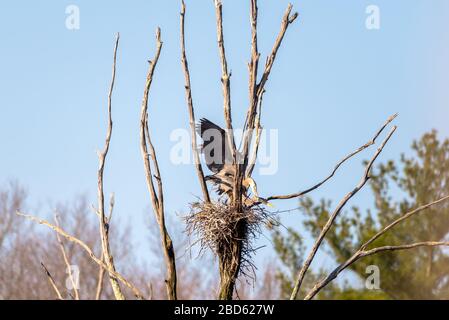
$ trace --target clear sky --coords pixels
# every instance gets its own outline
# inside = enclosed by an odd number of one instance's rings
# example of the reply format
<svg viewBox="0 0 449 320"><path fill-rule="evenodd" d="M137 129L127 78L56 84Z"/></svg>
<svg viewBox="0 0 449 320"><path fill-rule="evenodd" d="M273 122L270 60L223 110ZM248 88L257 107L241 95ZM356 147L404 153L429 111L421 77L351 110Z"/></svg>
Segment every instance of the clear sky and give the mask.
<svg viewBox="0 0 449 320"><path fill-rule="evenodd" d="M161 26L164 46L153 84L150 100L150 124L164 180L167 215L186 212L187 204L201 194L193 166L170 163L170 133L175 129L188 127L188 115L184 97L184 81L180 61L179 30L180 1L19 1L0 2L0 181L16 179L28 187L33 205L69 201L77 194L85 193L95 202L97 161L96 150L103 146L106 126L106 107L115 33L121 31L121 40L117 65L117 80L113 100L114 131L105 174L106 193L115 192L117 214L133 222L136 239L143 243L147 240L144 217L152 213L144 211L149 203L139 145L139 114L148 61L155 51L154 30ZM312 185L327 174L341 157L367 141L389 115L398 112L398 131L379 159L398 158L401 152L407 152L413 139L434 127L448 137L449 101L449 0L355 0L351 1L293 0L293 5L301 17L288 31L268 84L264 101L263 126L279 130L279 169L275 175L255 176L261 196L294 192ZM212 1L187 0L186 36L197 119L205 117L223 125L219 59L216 44L215 15ZM224 0L224 27L229 66L232 71L233 116L237 127L243 124L247 103L247 67L250 38L248 1ZM270 51L288 2L283 0L259 1L259 37L262 62ZM335 179L314 195L338 200L356 184L363 171L361 162L372 154L373 149L344 166ZM80 30L67 30L65 22L67 5L77 5L80 10ZM365 26L367 5L377 5L380 10L380 30L368 30ZM369 189L353 198L351 205L370 206ZM300 227L298 212L284 217L285 224ZM298 205L295 200L276 204L277 209L288 209ZM268 256L271 250L267 241L262 240L268 247L260 251L260 257Z"/></svg>

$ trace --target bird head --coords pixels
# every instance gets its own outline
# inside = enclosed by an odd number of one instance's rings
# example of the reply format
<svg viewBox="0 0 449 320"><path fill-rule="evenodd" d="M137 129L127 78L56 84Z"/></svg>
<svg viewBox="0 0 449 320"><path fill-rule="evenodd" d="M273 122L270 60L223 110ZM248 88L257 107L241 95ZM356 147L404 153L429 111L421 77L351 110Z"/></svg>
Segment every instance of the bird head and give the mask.
<svg viewBox="0 0 449 320"><path fill-rule="evenodd" d="M264 199L259 197L257 189L257 185L256 183L252 177L248 177L243 180L243 186L247 189L251 189L251 191L256 201L260 202L270 207L274 207L273 205Z"/></svg>

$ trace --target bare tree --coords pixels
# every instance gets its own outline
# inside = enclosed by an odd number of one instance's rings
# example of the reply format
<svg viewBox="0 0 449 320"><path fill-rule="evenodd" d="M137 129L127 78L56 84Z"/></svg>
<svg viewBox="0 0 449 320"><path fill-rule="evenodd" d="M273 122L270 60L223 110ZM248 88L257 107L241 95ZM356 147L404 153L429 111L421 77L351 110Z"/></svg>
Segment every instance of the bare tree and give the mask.
<svg viewBox="0 0 449 320"><path fill-rule="evenodd" d="M123 300L125 299L117 279L113 274L115 271L115 267L109 243L109 222L106 216L104 206L103 175L106 158L109 150L113 124L112 119L112 95L114 87L116 74L116 68L117 52L120 36L117 34L114 51L112 74L112 79L108 96L108 125L105 145L103 151L99 155L99 161L100 163L98 173L98 210L102 249L102 258L108 267L108 270L113 271L109 273L111 285L117 300Z"/></svg>
<svg viewBox="0 0 449 320"><path fill-rule="evenodd" d="M154 59L149 61L149 68L146 81L141 111L140 130L141 151L144 163L145 174L153 208L159 226L165 260L167 268L167 276L166 281L167 295L170 300L177 300L177 286L176 263L175 254L172 240L167 230L165 222L164 202L163 193L162 179L157 158L155 149L150 136L148 125L148 100L150 88L153 80L153 76L160 54L162 48L161 33L159 27L156 33L157 47ZM154 164L154 173L153 175L151 161ZM157 182L157 192L156 190L154 180Z"/></svg>
<svg viewBox="0 0 449 320"><path fill-rule="evenodd" d="M254 280L255 267L251 259L256 249L253 245L254 239L261 234L263 225L273 223L273 214L265 208L269 201L299 198L319 188L331 179L343 164L361 152L376 144L378 139L395 119L396 115L391 116L367 143L345 156L323 180L301 192L284 195L273 195L262 198L257 193L252 175L257 160L259 145L261 140L263 99L267 82L288 29L298 18L291 4L286 8L277 37L263 67L259 64L261 55L258 48L258 9L257 0L249 0L251 34L248 89L249 99L240 151L235 141L232 110L230 75L225 46L223 24L223 4L221 0L214 0L217 40L221 73L224 121L226 125L225 135L230 147L232 161L230 190L224 197L212 198L206 183L210 177L205 177L200 158L195 128L196 123L191 81L186 52L185 26L186 12L185 2L181 0L180 29L181 63L185 80L185 91L191 135L191 145L195 162L195 168L203 196L198 202L190 204L191 212L185 219L188 233L199 238L194 244L200 243L200 254L207 248L217 257L219 273L218 299L229 300L239 294L236 286L241 275ZM19 215L46 226L56 232L63 263L67 268L71 261L63 240L76 245L83 250L95 264L95 298L99 300L103 291L103 280L106 273L109 277L111 288L116 300L126 299L125 288L131 291L137 299L155 298L153 281L159 290L159 281L148 280L138 277L138 282L145 282L148 294L143 294L139 288L117 271L109 238L109 230L114 202L111 198L109 217L105 209L103 174L112 135L112 95L114 87L119 39L117 34L114 50L112 77L108 98L108 119L105 146L99 154L98 185L98 208L94 210L98 216L101 245L101 255L86 241L81 240L81 236L65 231L57 220L55 224L17 211ZM149 125L149 94L162 48L161 32L158 27L156 34L156 54L149 64L140 112L140 146L147 186L158 229L165 266L165 286L168 299L175 301L178 297L178 275L187 279L189 273L183 265L177 272L175 248L167 227L165 212L163 183L155 148L152 142ZM306 299L311 299L350 265L365 257L387 251L405 250L421 247L449 246L447 241L429 241L399 245L368 248L377 239L401 222L426 209L449 199L446 195L440 199L411 211L393 222L365 243L345 262L323 279L318 281L306 295ZM392 126L367 165L360 181L339 203L323 227L299 271L293 287L291 299L296 299L306 274L335 221L350 201L369 181L373 165L395 132L398 127ZM57 299L64 299L65 293L60 288L52 269L41 264L51 287ZM4 242L4 234L14 232L16 227L13 218L0 222L0 248ZM190 273L188 287L195 287L201 276L201 272ZM269 284L274 283L269 266L263 280ZM74 285L74 290L66 293L69 297L80 299L80 294ZM274 288L266 288L267 292L261 297L273 297ZM12 207L20 210L20 202L13 201ZM75 284L74 279L70 277L71 284ZM250 186L254 190L251 198ZM243 291L241 296L249 296ZM188 296L183 292L182 297Z"/></svg>
<svg viewBox="0 0 449 320"><path fill-rule="evenodd" d="M12 183L0 188L0 215L1 219L0 229L4 230L8 220L13 220L14 227L2 234L4 242L0 250L0 280L2 284L0 288L0 296L4 299L53 299L58 298L48 279L46 274L41 265L43 263L53 278L60 292L63 299L77 299L76 290L80 299L94 299L97 285L97 264L92 262L90 256L71 242L66 241L63 237L58 240L53 233L36 227L15 214L17 209L28 210L26 191L16 183ZM64 204L50 205L58 215L58 222L54 224L65 229L77 238L83 238L84 242L98 255L101 251L98 235L98 223L95 215L91 213L86 197L78 197ZM118 257L117 262L127 275L132 276L143 273L137 266L127 263L127 259L133 261L132 254L133 248L128 236L128 227L125 223L121 223L122 227L117 229L112 236L111 247ZM114 297L111 287L107 285L102 292L99 298L104 299L110 299ZM59 240L63 244L67 262L63 256ZM133 297L127 290L125 293L126 297Z"/></svg>
<svg viewBox="0 0 449 320"><path fill-rule="evenodd" d="M116 71L117 51L120 37L117 33L114 50L113 58L112 77L108 97L108 121L106 139L105 145L103 151L98 153L99 158L98 181L98 209L95 210L99 218L100 235L101 241L102 254L100 258L96 256L92 248L82 240L68 233L56 224L53 224L46 220L37 218L17 211L17 214L38 223L48 227L69 241L77 244L88 253L92 260L108 272L112 289L117 300L124 300L125 297L119 283L120 282L131 290L138 299L145 298L138 288L128 281L124 276L117 272L111 251L109 239L109 220L105 213L103 182L103 176L106 158L108 153L112 134L112 95L115 83ZM100 272L101 277L98 285L97 292L101 291L102 277Z"/></svg>
<svg viewBox="0 0 449 320"><path fill-rule="evenodd" d="M237 150L233 130L231 103L230 74L228 67L224 37L223 24L222 1L214 0L218 48L222 74L221 79L223 95L223 102L224 118L226 125L226 138L230 145L234 169L232 187L232 192L229 203L224 207L218 202L193 205L194 213L187 221L191 226L190 230L203 238L202 244L212 248L218 257L220 274L219 299L232 299L237 278L241 273L245 273L245 267L252 267L249 256L253 251L250 244L252 238L251 234L257 234L258 224L262 222L267 216L263 210L254 211L252 206L247 206L245 202L247 192L244 181L253 181L251 177L257 157L257 152L260 141L260 116L263 96L265 92L265 85L271 72L278 51L288 28L298 17L297 13L292 13L292 6L288 5L281 23L281 28L273 46L272 52L267 58L264 70L260 79L258 75L260 54L258 50L257 20L258 16L257 0L250 0L251 40L251 57L249 65L249 98L250 104L247 112L243 137L243 150ZM185 6L182 2L181 19L181 38L184 67L185 65L184 30ZM254 129L256 132L256 139L250 163L249 158ZM226 215L224 223L217 222L213 217L221 220L221 215L216 212ZM190 80L185 86L190 89ZM188 69L185 66L186 73L188 79ZM203 179L199 174L201 184ZM219 224L220 228L213 228ZM229 230L228 234L222 230ZM190 102L190 109L193 108Z"/></svg>
<svg viewBox="0 0 449 320"><path fill-rule="evenodd" d="M332 178L345 162L374 144L383 132L398 115L393 115L384 123L371 140L343 158L335 167L330 174L317 184L301 192L285 195L274 195L263 198L259 197L248 206L245 202L246 191L244 185L245 179L250 179L257 159L257 153L260 141L262 102L265 91L265 85L268 80L278 52L288 28L298 17L297 13L292 13L292 5L288 6L283 17L280 30L271 53L266 60L264 71L259 79L258 75L260 54L258 50L258 38L257 27L258 11L257 0L250 0L251 44L251 57L248 65L249 75L249 106L247 112L242 142L243 146L241 151L237 150L234 139L231 110L230 75L227 62L223 30L222 1L214 0L216 19L218 47L222 73L221 79L223 95L224 117L226 128L227 139L230 143L234 166L233 187L228 207L225 211L218 204L214 207L209 204L201 205L196 204L197 210L187 221L191 229L199 235L202 245L206 244L214 250L219 260L220 280L218 299L232 299L234 293L236 280L242 272L242 263L247 259L249 242L252 237L249 215L235 215L234 213L244 213L264 205L271 200L278 200L298 198L319 188ZM345 206L366 184L370 178L372 166L396 130L394 125L365 168L365 172L359 184L342 199L328 221L324 226L298 274L291 297L291 299L296 299L305 275L310 266L328 231ZM349 261L330 274L328 278L318 283L306 297L311 298L350 264L365 256L385 251L409 249L422 246L446 246L447 242L432 241L398 246L390 246L366 250L367 245L362 247ZM227 225L232 232L231 236L224 241L217 240L217 236L211 236L214 230L208 226L219 224L222 231L228 229L220 224L223 214L227 216L237 216L237 219L227 218ZM184 45L184 25L185 5L182 3L181 36ZM215 220L209 217L214 216L214 211L222 211ZM254 130L256 134L254 145L251 147ZM447 199L443 198L427 206L430 206ZM250 150L252 150L251 161L249 161Z"/></svg>

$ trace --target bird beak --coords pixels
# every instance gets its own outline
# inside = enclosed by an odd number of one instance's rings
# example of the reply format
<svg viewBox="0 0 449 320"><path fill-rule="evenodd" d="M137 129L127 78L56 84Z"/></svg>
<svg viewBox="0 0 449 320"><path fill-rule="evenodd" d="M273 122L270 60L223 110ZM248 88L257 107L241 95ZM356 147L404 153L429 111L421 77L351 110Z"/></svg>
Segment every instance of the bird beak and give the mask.
<svg viewBox="0 0 449 320"><path fill-rule="evenodd" d="M257 198L257 200L261 203L262 203L267 206L271 208L272 208L276 207L274 205L263 198L259 198L261 197Z"/></svg>

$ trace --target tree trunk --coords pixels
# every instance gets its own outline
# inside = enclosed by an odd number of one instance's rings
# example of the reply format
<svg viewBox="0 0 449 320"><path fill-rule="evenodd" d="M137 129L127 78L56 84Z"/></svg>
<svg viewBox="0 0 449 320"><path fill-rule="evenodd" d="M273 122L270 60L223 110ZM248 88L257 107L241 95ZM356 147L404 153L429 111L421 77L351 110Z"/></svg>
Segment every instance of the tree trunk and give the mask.
<svg viewBox="0 0 449 320"><path fill-rule="evenodd" d="M241 269L242 257L244 242L247 236L246 228L247 224L246 220L242 220L236 225L235 234L231 243L227 243L220 247L218 253L219 261L220 283L218 298L220 300L232 300L235 288L235 284Z"/></svg>

